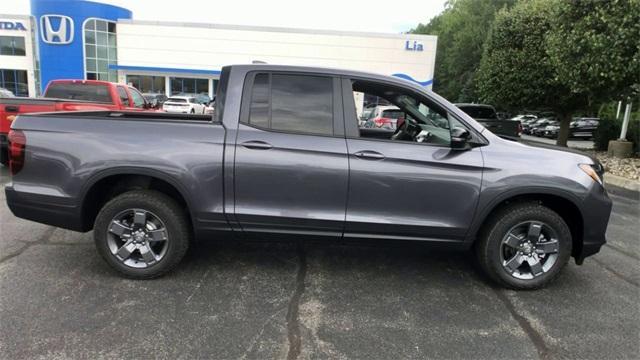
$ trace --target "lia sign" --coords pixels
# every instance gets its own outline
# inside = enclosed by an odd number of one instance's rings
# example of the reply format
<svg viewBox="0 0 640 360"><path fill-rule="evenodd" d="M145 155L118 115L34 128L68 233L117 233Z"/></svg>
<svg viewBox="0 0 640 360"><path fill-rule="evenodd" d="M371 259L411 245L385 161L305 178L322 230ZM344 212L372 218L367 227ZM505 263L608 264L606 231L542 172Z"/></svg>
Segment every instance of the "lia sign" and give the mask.
<svg viewBox="0 0 640 360"><path fill-rule="evenodd" d="M0 30L17 30L26 31L26 27L20 22L6 21L0 21Z"/></svg>
<svg viewBox="0 0 640 360"><path fill-rule="evenodd" d="M414 40L414 41L407 40L405 44L405 50L408 51L415 51L422 52L423 50L423 44L419 42Z"/></svg>

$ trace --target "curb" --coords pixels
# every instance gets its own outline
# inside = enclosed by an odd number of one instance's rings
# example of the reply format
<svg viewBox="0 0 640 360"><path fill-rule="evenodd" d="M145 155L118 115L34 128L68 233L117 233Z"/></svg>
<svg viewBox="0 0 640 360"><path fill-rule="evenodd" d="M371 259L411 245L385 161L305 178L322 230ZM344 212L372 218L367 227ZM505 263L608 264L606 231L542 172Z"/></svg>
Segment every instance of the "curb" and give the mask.
<svg viewBox="0 0 640 360"><path fill-rule="evenodd" d="M636 192L640 192L640 181L626 178L608 173L604 177L605 186L613 185L614 186L629 190Z"/></svg>

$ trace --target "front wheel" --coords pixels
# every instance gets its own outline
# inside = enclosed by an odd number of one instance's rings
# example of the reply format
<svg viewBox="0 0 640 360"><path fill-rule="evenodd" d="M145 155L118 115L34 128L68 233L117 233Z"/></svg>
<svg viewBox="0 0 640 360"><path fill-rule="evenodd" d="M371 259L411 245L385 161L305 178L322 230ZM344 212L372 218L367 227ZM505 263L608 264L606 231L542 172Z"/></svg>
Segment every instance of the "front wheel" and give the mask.
<svg viewBox="0 0 640 360"><path fill-rule="evenodd" d="M189 246L190 230L185 212L173 199L159 192L146 190L135 190L119 195L108 202L101 210L96 219L94 229L94 239L98 252L111 267L126 277L138 279L147 279L160 276L174 268L184 256Z"/></svg>
<svg viewBox="0 0 640 360"><path fill-rule="evenodd" d="M504 286L514 289L536 289L544 286L554 279L568 262L572 249L572 238L569 228L562 218L554 211L538 203L516 203L502 209L492 216L485 225L475 249L477 258L480 266L491 279Z"/></svg>

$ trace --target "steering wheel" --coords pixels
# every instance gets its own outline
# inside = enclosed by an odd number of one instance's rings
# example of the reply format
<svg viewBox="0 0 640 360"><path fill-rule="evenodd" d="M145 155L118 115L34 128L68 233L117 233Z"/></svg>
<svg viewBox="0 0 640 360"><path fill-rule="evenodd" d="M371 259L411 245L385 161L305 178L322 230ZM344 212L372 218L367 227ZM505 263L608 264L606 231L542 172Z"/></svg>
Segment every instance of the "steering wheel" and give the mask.
<svg viewBox="0 0 640 360"><path fill-rule="evenodd" d="M418 125L417 121L413 119L405 117L401 125L397 127L395 132L390 139L397 140L412 141L415 137L419 131L420 127Z"/></svg>

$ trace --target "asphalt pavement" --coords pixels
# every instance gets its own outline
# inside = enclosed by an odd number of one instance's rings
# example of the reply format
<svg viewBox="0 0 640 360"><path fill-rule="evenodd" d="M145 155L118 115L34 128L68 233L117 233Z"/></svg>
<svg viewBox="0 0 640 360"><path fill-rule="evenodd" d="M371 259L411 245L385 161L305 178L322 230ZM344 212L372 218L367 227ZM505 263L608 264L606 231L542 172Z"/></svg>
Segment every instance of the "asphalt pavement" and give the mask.
<svg viewBox="0 0 640 360"><path fill-rule="evenodd" d="M0 196L0 359L62 358L155 358L278 359L345 358L386 359L410 358L545 359L637 359L640 355L640 202L636 193L611 192L614 206L604 249L579 267L572 262L552 285L539 291L516 292L495 287L478 273L469 254L435 252L418 244L402 245L387 242L358 244L303 242L255 242L231 241L202 244L191 250L178 270L154 281L136 281L119 278L96 254L91 233L81 234L17 219L7 210L3 190ZM8 182L6 169L0 169L1 183Z"/></svg>

